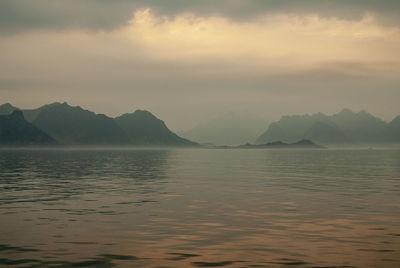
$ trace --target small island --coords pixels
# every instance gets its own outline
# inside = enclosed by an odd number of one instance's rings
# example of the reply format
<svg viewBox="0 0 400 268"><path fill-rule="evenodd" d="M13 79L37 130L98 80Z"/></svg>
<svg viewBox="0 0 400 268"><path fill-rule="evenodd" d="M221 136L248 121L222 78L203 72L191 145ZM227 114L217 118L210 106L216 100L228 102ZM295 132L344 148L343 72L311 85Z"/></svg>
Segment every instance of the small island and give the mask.
<svg viewBox="0 0 400 268"><path fill-rule="evenodd" d="M207 148L226 149L320 149L327 148L327 147L317 144L310 140L304 139L294 143L286 143L281 141L277 141L271 142L264 144L258 144L260 145L247 143L246 144L237 146L210 146Z"/></svg>

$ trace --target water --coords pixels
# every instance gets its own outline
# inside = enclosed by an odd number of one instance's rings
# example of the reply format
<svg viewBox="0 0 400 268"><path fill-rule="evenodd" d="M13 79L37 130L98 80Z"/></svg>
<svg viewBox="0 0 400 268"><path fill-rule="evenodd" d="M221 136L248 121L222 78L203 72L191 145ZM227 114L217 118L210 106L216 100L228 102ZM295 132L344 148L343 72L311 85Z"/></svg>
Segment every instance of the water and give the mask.
<svg viewBox="0 0 400 268"><path fill-rule="evenodd" d="M268 267L400 267L400 150L250 150L175 149L155 150L134 149L130 150L0 150L0 266L49 267Z"/></svg>

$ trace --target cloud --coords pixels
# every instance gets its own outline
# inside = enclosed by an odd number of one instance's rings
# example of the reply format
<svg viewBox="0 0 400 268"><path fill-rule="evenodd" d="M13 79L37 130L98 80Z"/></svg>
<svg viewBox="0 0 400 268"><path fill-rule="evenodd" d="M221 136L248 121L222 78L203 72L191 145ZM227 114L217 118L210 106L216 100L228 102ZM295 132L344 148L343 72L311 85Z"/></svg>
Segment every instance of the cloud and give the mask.
<svg viewBox="0 0 400 268"><path fill-rule="evenodd" d="M49 73L55 77L66 76L71 78L88 77L101 73L122 76L137 76L145 79L153 77L171 78L181 76L188 68L196 72L187 74L191 77L212 78L218 79L230 75L240 78L249 77L261 77L319 69L330 70L337 74L342 73L348 75L383 77L397 76L399 71L400 57L398 50L400 46L400 28L380 25L371 14L356 21L334 18L327 18L311 15L306 16L281 14L266 15L252 22L237 21L218 16L208 17L197 16L192 13L186 13L173 17L157 16L148 9L143 9L135 12L124 26L111 31L88 32L79 30L32 32L20 35L0 37L0 56L4 62L1 75L8 79L13 79L23 74L25 79L48 79Z"/></svg>
<svg viewBox="0 0 400 268"><path fill-rule="evenodd" d="M135 10L120 26L106 30L87 31L81 28L47 29L0 36L0 86L1 98L21 107L30 107L53 101L66 101L103 113L115 115L138 108L146 108L158 114L176 129L189 128L189 124L217 114L239 109L260 111L274 118L281 113L315 112L319 111L334 112L344 107L366 109L387 117L398 113L400 58L400 31L398 26L381 24L374 14L363 15L358 20L304 13L268 12L250 20L244 20L222 15L202 15L188 11L171 16L146 8Z"/></svg>
<svg viewBox="0 0 400 268"><path fill-rule="evenodd" d="M366 15L358 21L352 21L334 18L325 18L314 15L302 16L282 14L266 15L253 22L239 22L221 17L199 17L194 14L188 13L171 18L165 17L155 17L148 9L136 11L133 18L125 28L120 30L121 35L125 35L148 50L148 54L157 58L173 60L182 59L219 59L223 60L240 59L241 64L259 65L276 69L282 66L286 69L301 66L309 67L314 64L323 62L358 61L366 62L395 61L400 60L397 50L400 44L400 29L396 27L385 27L378 24L373 15Z"/></svg>
<svg viewBox="0 0 400 268"><path fill-rule="evenodd" d="M98 31L115 29L125 25L132 13L139 9L150 8L158 15L163 16L174 17L182 13L193 13L199 16L220 16L235 20L241 20L250 21L266 14L277 13L286 13L306 15L313 14L324 17L333 17L350 20L358 20L367 13L374 13L381 22L399 25L400 19L399 13L400 5L399 0L363 0L331 1L309 0L223 0L216 1L212 0L204 0L200 1L194 0L149 0L145 1L137 0L115 0L111 1L99 0L71 0L67 1L61 0L1 0L0 5L0 33L7 34L13 34L31 30L50 30L81 29Z"/></svg>

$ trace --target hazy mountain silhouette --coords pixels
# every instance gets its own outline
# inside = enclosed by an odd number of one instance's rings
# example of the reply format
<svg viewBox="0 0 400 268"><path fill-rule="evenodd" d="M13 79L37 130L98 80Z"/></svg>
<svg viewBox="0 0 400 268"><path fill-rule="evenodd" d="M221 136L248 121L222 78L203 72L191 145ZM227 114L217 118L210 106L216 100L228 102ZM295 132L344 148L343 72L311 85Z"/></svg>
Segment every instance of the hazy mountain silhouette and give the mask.
<svg viewBox="0 0 400 268"><path fill-rule="evenodd" d="M196 145L198 144L180 137L168 129L164 122L147 111L138 110L133 113L122 115L114 119L109 117L63 103L51 103L35 109L23 110L23 115L19 117L20 110L12 117L2 117L3 122L2 129L3 144L7 141L15 143L21 138L21 143L29 144L50 142L46 137L66 145L124 145L167 146ZM256 140L256 144L266 144L278 141L291 144L303 139L310 140L323 144L353 144L396 143L400 142L400 115L388 123L364 111L354 112L344 108L341 112L330 116L323 114L283 116L279 121L271 123L267 130ZM191 136L195 140L217 144L230 145L242 144L249 141L245 137L263 125L262 120L252 120L245 122L248 118L232 115L217 119L186 132L185 136ZM7 103L0 106L0 114L9 115L19 108ZM26 134L18 133L21 129L26 129ZM10 137L11 133L15 133L15 141ZM35 126L35 130L41 130L41 134L31 128ZM32 141L25 135L32 135ZM16 117L21 120L10 120ZM34 126L30 125L30 120Z"/></svg>
<svg viewBox="0 0 400 268"><path fill-rule="evenodd" d="M49 108L54 107L61 105L61 103L55 102L56 103L47 104L40 107L36 109L26 109L22 110L27 121L32 122L34 122L41 112Z"/></svg>
<svg viewBox="0 0 400 268"><path fill-rule="evenodd" d="M14 106L9 103L5 103L5 104L0 105L0 115L9 115L15 110L19 110L18 108Z"/></svg>
<svg viewBox="0 0 400 268"><path fill-rule="evenodd" d="M169 130L163 121L159 119L149 112L144 110L138 110L133 113L124 114L116 118L115 119L116 124L124 131L128 138L130 144L137 145L167 145L171 146L192 145L197 144L186 139L180 137L174 133Z"/></svg>
<svg viewBox="0 0 400 268"><path fill-rule="evenodd" d="M185 138L201 143L206 144L229 145L233 146L243 144L247 142L252 141L264 130L264 126L268 123L264 120L255 116L243 115L232 113L219 117L202 124L200 124L190 130L177 132L179 135Z"/></svg>
<svg viewBox="0 0 400 268"><path fill-rule="evenodd" d="M96 114L77 106L73 107L65 103L57 103L47 106L41 110L32 123L59 141L65 144L98 145L115 145L126 144L128 139L124 132L119 128L113 119L102 114Z"/></svg>
<svg viewBox="0 0 400 268"><path fill-rule="evenodd" d="M24 117L27 121L32 123L40 113L42 111L50 107L58 105L62 103L54 102L56 103L48 104L47 104L35 109L21 109L12 105L8 103L2 104L4 105L0 105L0 115L3 114L10 114L15 110L19 110L23 112Z"/></svg>
<svg viewBox="0 0 400 268"><path fill-rule="evenodd" d="M385 136L389 142L400 142L400 115L399 115L389 123L385 131Z"/></svg>
<svg viewBox="0 0 400 268"><path fill-rule="evenodd" d="M278 122L274 122L270 124L268 130L261 135L256 141L256 144L263 144L280 140L285 142L292 143L297 141L303 139L307 130L311 128L316 122L322 122L327 120L327 116L321 113L311 115L303 115L283 116Z"/></svg>
<svg viewBox="0 0 400 268"><path fill-rule="evenodd" d="M373 116L365 111L361 111L357 113L348 109L344 109L340 112L331 116L320 113L309 115L304 115L284 116L277 122L271 123L268 129L256 140L256 144L262 144L279 140L290 143L302 139L310 139L316 142L326 144L346 144L379 143L395 141L398 136L396 133L396 122L389 124L379 118Z"/></svg>
<svg viewBox="0 0 400 268"><path fill-rule="evenodd" d="M332 121L352 140L357 143L374 142L380 142L385 140L384 134L384 130L387 126L387 123L381 119L370 114L363 110L357 113L353 112L348 109L344 109L337 114L331 116Z"/></svg>
<svg viewBox="0 0 400 268"><path fill-rule="evenodd" d="M330 123L318 121L319 122L314 123L304 134L304 138L322 143L326 143L347 144L352 143L352 140L345 134L344 134L342 130L340 130L338 126L332 122Z"/></svg>
<svg viewBox="0 0 400 268"><path fill-rule="evenodd" d="M0 145L15 146L43 145L55 145L56 141L51 137L47 134L32 124L26 121L24 118L22 111L17 110L13 110L10 115L0 115Z"/></svg>
<svg viewBox="0 0 400 268"><path fill-rule="evenodd" d="M149 112L139 110L131 114L125 114L114 119L101 114L97 114L77 106L73 107L65 103L52 103L40 107L36 109L23 110L23 115L29 118L32 124L61 143L67 145L124 145L169 146L198 145L188 140L181 138L169 130L163 121L157 118ZM9 114L19 109L7 103L0 106L0 114Z"/></svg>

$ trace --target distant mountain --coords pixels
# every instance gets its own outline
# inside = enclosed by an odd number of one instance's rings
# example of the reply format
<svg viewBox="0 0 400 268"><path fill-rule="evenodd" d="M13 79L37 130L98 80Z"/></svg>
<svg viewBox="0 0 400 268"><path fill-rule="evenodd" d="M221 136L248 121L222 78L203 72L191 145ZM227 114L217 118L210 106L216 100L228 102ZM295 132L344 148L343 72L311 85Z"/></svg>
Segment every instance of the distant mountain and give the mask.
<svg viewBox="0 0 400 268"><path fill-rule="evenodd" d="M124 145L169 146L198 145L188 140L181 138L172 132L166 127L165 123L147 111L143 111L139 110L131 114L125 114L114 119L101 114L96 114L77 106L73 107L64 102L48 104L35 109L23 110L23 115L38 128L61 143L67 145ZM19 109L7 103L0 106L0 114L9 114Z"/></svg>
<svg viewBox="0 0 400 268"><path fill-rule="evenodd" d="M12 116L10 117L2 117L3 123L1 131L3 142L13 142L10 133L15 133L15 144L21 138L21 143L30 144L51 142L46 137L66 145L106 145L181 146L199 145L187 139L180 137L168 129L164 122L147 111L138 110L133 113L122 115L114 119L101 114L96 114L77 106L73 107L65 103L54 103L45 105L36 109L22 110L22 120L10 120L21 114L17 107L7 103L0 106L0 114ZM279 141L283 143L292 144L300 140L311 140L321 144L365 144L400 143L400 115L388 123L364 111L354 112L344 108L341 112L330 116L323 114L283 116L279 121L271 123L268 129L256 140L256 144L263 145ZM200 142L235 146L251 141L251 137L257 133L264 124L263 120L231 114L211 121L186 132L181 132L184 136ZM32 140L16 130L25 129L27 134L32 134ZM36 126L40 132L31 129Z"/></svg>
<svg viewBox="0 0 400 268"><path fill-rule="evenodd" d="M7 115L11 114L14 110L19 110L18 108L14 106L9 103L5 103L5 104L0 105L0 115Z"/></svg>
<svg viewBox="0 0 400 268"><path fill-rule="evenodd" d="M47 104L35 109L26 109L22 110L24 115L25 119L30 122L34 122L35 120L42 111L52 107L55 107L60 105L62 104L58 102L54 102L56 103Z"/></svg>
<svg viewBox="0 0 400 268"><path fill-rule="evenodd" d="M386 136L388 141L393 142L400 142L400 115L399 115L389 123L385 131L385 136Z"/></svg>
<svg viewBox="0 0 400 268"><path fill-rule="evenodd" d="M179 135L188 139L204 144L227 145L233 146L243 144L255 140L258 135L264 130L264 126L268 123L265 120L256 116L244 115L232 113L216 118L203 124L198 125L191 130L178 132Z"/></svg>
<svg viewBox="0 0 400 268"><path fill-rule="evenodd" d="M50 105L44 107L36 117L32 123L62 143L72 145L120 145L128 143L128 139L124 132L121 130L113 119L102 114L96 114L77 106L75 107L71 106L66 103L57 103Z"/></svg>
<svg viewBox="0 0 400 268"><path fill-rule="evenodd" d="M262 144L279 140L290 143L302 139L309 139L319 143L328 144L347 144L378 143L389 142L388 137L391 135L394 141L396 134L392 134L395 130L390 131L391 128L395 129L396 127L389 124L379 118L373 116L365 111L361 111L357 113L348 109L344 109L340 112L331 116L320 113L311 115L304 115L284 116L277 122L272 123L266 131L256 140L256 144Z"/></svg>
<svg viewBox="0 0 400 268"><path fill-rule="evenodd" d="M311 127L307 129L303 136L305 139L319 141L317 142L323 143L348 144L352 143L352 139L347 136L335 123L322 122L318 121L318 122L314 123Z"/></svg>
<svg viewBox="0 0 400 268"><path fill-rule="evenodd" d="M267 131L262 134L256 141L256 144L263 144L280 140L286 142L291 143L295 142L304 138L304 135L307 131L310 128L317 122L324 121L327 119L325 114L320 113L312 115L304 115L284 116L277 122L271 123Z"/></svg>
<svg viewBox="0 0 400 268"><path fill-rule="evenodd" d="M115 119L116 124L124 131L127 136L129 140L129 144L138 145L165 145L174 146L191 145L195 145L197 144L186 139L180 137L174 133L169 130L163 121L159 119L149 112L142 110L138 110L133 113L128 114L124 114L116 118Z"/></svg>
<svg viewBox="0 0 400 268"><path fill-rule="evenodd" d="M21 111L15 110L11 114L7 115L0 115L0 145L5 146L19 146L42 145L54 145L58 143L54 139L38 128L25 120Z"/></svg>
<svg viewBox="0 0 400 268"><path fill-rule="evenodd" d="M380 142L386 140L383 134L386 127L387 127L387 123L381 119L370 114L363 110L357 113L352 111L348 109L344 109L337 114L335 114L330 117L333 122L352 140L357 143L374 142Z"/></svg>
<svg viewBox="0 0 400 268"><path fill-rule="evenodd" d="M35 109L20 109L8 103L6 103L2 105L0 105L0 115L3 114L3 115L10 114L15 110L21 110L23 113L25 120L27 120L29 122L33 122L40 113L42 111L52 106L56 106L62 104L57 102L56 103L48 104L47 104Z"/></svg>

